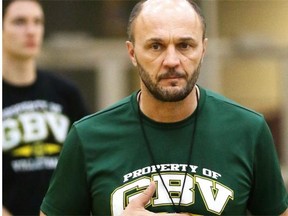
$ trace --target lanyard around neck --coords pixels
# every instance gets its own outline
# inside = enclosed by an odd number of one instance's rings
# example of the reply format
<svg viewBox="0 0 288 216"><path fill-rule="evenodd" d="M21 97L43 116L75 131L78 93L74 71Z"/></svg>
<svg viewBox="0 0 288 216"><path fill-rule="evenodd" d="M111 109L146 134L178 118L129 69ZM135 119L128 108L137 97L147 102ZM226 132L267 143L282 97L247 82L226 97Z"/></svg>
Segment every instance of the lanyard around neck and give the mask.
<svg viewBox="0 0 288 216"><path fill-rule="evenodd" d="M155 158L151 149L151 145L148 139L146 132L144 128L141 110L140 109L140 100L141 92L139 92L138 99L138 116L142 133L144 138L145 143L150 157L153 165L154 165L163 185L170 199L173 206L173 210L177 213L181 213L181 202L186 179L188 173L188 169L186 169L183 184L180 195L180 197L178 205L176 205L164 182L162 175L161 175L159 167L155 166L157 165ZM191 161L191 157L193 148L193 143L194 145L196 131L198 115L199 105L199 99L198 90L196 87L196 96L197 106L195 111L195 115L193 129L191 143L189 147L187 162L187 165L189 165Z"/></svg>

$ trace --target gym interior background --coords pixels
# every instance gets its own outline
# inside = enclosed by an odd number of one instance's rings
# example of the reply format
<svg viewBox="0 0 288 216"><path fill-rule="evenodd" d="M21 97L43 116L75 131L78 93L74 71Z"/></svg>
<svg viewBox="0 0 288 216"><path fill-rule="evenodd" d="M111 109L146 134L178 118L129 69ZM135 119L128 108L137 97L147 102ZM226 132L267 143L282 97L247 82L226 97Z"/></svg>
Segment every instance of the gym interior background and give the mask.
<svg viewBox="0 0 288 216"><path fill-rule="evenodd" d="M223 94L228 97L248 107L264 114L272 131L282 167L283 175L288 185L288 29L287 25L288 19L288 1L284 0L219 0L215 1L197 0L203 11L207 21L208 51L203 64L199 82L202 86ZM73 80L80 87L91 110L96 111L109 105L137 89L139 81L137 73L130 63L125 45L127 20L130 12L136 1L132 0L64 0L56 0L54 1L43 1L46 18L45 22L46 28L44 47L43 51L38 60L39 66L50 69Z"/></svg>

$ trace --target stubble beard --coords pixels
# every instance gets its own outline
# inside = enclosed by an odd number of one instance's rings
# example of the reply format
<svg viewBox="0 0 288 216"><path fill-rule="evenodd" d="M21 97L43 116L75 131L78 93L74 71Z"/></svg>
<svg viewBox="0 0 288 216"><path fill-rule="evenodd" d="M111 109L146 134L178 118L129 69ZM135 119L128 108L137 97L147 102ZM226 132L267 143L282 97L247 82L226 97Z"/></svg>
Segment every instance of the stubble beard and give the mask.
<svg viewBox="0 0 288 216"><path fill-rule="evenodd" d="M172 75L177 76L182 78L186 77L182 73L178 72L174 69L173 68L168 71L164 74L160 76L156 82L153 82L153 81L149 75L149 74L137 60L137 62L138 72L141 79L144 84L150 93L157 99L163 102L176 102L184 100L192 91L195 86L199 76L200 72L201 64L201 60L197 67L192 74L191 77L186 78L187 82L187 84L180 88L178 85L177 87L173 86L173 82L169 87L164 87L159 85L159 81L164 78L168 77Z"/></svg>

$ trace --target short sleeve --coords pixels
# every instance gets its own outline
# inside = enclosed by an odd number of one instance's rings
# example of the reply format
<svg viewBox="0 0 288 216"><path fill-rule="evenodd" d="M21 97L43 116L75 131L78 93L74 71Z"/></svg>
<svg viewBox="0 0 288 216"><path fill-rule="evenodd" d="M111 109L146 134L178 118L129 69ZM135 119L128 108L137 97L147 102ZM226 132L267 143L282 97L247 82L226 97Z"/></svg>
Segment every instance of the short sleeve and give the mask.
<svg viewBox="0 0 288 216"><path fill-rule="evenodd" d="M263 119L263 124L258 136L256 149L255 150L254 173L254 178L253 187L251 191L248 207L252 214L257 215L278 215L284 212L288 205L288 198L287 194L281 173L280 167L272 136L268 126Z"/></svg>
<svg viewBox="0 0 288 216"><path fill-rule="evenodd" d="M41 210L48 215L90 215L90 200L89 191L87 183L85 163L83 152L79 138L76 130L74 126L73 126L70 131L64 144L64 146L60 155L56 170L55 171L50 182L49 188L45 196L41 206Z"/></svg>

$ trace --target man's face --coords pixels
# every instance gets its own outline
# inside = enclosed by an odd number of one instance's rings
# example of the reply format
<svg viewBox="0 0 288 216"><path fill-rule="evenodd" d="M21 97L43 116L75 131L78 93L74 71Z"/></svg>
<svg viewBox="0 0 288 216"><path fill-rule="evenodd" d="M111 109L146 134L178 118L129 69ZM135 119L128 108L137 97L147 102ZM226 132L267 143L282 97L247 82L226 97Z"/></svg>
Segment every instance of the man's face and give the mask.
<svg viewBox="0 0 288 216"><path fill-rule="evenodd" d="M159 100L169 102L173 102L182 100L187 97L195 85L199 74L201 62L204 56L207 40L203 40L203 31L200 19L191 6L185 1L173 0L158 2L162 0L152 0L147 2L142 11L135 21L134 28L135 43L127 42L128 51L134 65L138 67L141 80L141 88L150 92L153 96Z"/></svg>
<svg viewBox="0 0 288 216"><path fill-rule="evenodd" d="M14 57L22 59L28 59L35 56L39 53L43 38L44 28L44 18L43 11L40 5L36 2L31 1L27 0L13 1L8 7L5 15L3 19L3 30L2 34L3 44L3 52Z"/></svg>

